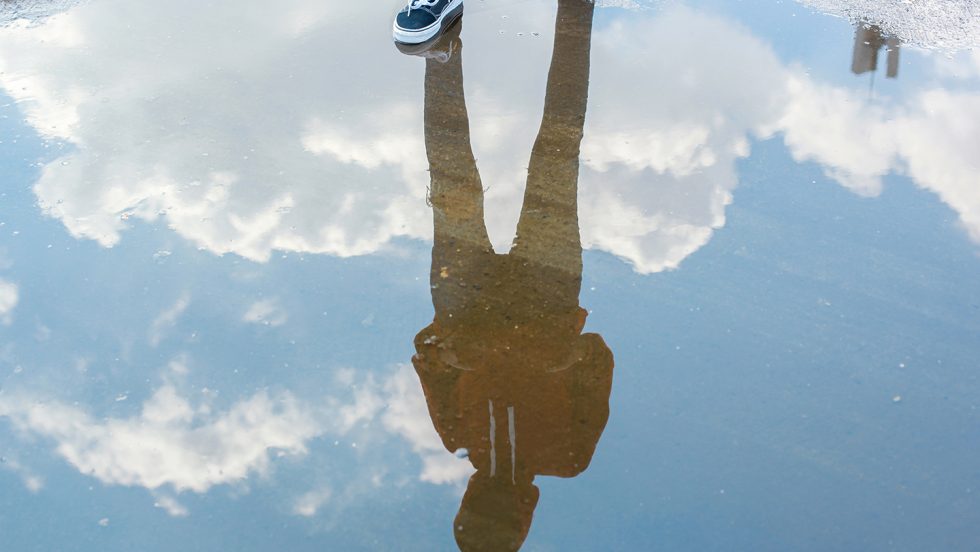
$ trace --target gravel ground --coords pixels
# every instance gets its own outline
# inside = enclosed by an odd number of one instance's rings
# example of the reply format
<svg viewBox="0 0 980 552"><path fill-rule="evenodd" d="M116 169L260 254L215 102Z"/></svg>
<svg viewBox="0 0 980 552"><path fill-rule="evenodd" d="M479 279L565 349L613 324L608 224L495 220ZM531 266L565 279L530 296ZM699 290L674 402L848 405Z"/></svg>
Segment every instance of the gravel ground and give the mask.
<svg viewBox="0 0 980 552"><path fill-rule="evenodd" d="M924 48L951 51L980 47L980 0L797 0L802 4L821 12L849 19L854 22L861 21L879 26L886 34L896 36L905 44Z"/></svg>
<svg viewBox="0 0 980 552"><path fill-rule="evenodd" d="M37 23L54 14L64 11L77 4L79 0L0 0L0 26L8 25L16 21L25 21Z"/></svg>

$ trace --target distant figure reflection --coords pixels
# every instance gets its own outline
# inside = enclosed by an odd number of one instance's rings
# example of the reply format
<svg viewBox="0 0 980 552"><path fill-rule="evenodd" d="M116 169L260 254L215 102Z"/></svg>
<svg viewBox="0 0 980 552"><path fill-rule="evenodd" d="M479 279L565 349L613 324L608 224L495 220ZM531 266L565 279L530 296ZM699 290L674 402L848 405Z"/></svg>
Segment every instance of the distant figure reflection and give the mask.
<svg viewBox="0 0 980 552"><path fill-rule="evenodd" d="M461 551L519 550L528 533L539 493L532 480L539 475L574 477L588 467L608 417L613 365L612 353L598 334L581 333L588 313L578 305L583 270L577 211L578 160L587 102L593 4L585 0L559 0L553 56L548 78L543 120L531 154L522 210L513 247L506 256L493 252L483 216L483 187L471 148L463 88L459 24L427 52L425 80L425 142L431 177L430 199L434 218L431 287L435 316L431 324L416 335L413 362L420 379L433 423L448 451L466 450L476 472L470 479L452 528Z"/></svg>
<svg viewBox="0 0 980 552"><path fill-rule="evenodd" d="M887 53L886 62L886 78L894 78L898 77L900 42L897 37L886 37L878 26L859 23L856 29L853 49L851 70L856 76L868 72L873 74L877 71L879 52L884 45Z"/></svg>

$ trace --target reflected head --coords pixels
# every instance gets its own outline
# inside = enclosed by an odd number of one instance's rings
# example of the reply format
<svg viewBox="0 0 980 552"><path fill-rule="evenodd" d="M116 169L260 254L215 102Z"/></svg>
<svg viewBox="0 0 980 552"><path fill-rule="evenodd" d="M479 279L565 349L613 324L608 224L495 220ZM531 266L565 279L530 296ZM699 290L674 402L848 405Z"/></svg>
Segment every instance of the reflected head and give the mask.
<svg viewBox="0 0 980 552"><path fill-rule="evenodd" d="M471 478L454 523L454 532L457 544L462 552L494 552L517 551L527 537L539 495L539 489L528 479L512 482L509 477L489 477L477 471Z"/></svg>

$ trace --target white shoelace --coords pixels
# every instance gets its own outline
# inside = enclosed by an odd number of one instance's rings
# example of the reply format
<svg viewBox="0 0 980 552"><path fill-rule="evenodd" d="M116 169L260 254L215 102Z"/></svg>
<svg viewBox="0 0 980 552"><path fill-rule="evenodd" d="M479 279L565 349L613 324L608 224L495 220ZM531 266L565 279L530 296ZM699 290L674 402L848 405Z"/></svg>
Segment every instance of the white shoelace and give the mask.
<svg viewBox="0 0 980 552"><path fill-rule="evenodd" d="M410 14L412 9L416 9L418 8L432 6L436 4L439 0L411 0L408 4L408 13Z"/></svg>

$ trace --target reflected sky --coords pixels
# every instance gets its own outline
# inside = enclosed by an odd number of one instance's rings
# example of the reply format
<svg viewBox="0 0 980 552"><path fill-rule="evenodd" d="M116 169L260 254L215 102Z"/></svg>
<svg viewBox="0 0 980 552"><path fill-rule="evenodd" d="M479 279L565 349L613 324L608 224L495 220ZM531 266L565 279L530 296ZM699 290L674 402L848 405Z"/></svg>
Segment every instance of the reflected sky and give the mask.
<svg viewBox="0 0 980 552"><path fill-rule="evenodd" d="M176 4L91 0L32 11L34 21L0 19L0 372L0 532L11 550L244 549L453 550L462 545L459 520L482 527L480 542L523 540L525 550L867 549L872 550L975 549L976 542L980 309L980 62L973 19L918 19L916 28L853 1L737 6L715 2L602 5L561 49L554 3L475 1L468 5L454 57L444 64L400 53L388 37L396 2L369 6L316 2ZM548 456L560 451L590 458L571 470ZM492 482L498 471L536 498Z"/></svg>
<svg viewBox="0 0 980 552"><path fill-rule="evenodd" d="M172 7L142 8L131 14L160 36L126 32L114 37L116 7L109 1L83 6L40 27L5 31L3 85L37 133L63 146L63 154L45 165L34 187L42 212L61 221L72 235L112 247L137 222L164 224L201 248L264 262L275 250L357 256L385 250L398 237L426 239L431 233L422 201L426 170L420 136L420 88L407 86L414 69L383 41L361 37L383 10L356 10L343 21L324 5L298 1L260 16L229 18L220 4L188 26ZM676 267L725 224L725 209L738 182L736 161L749 155L752 139L783 139L797 161L817 162L829 177L860 195L879 195L885 174L904 173L951 205L974 240L980 240L980 206L973 185L975 126L951 125L955 120L976 120L980 108L974 91L923 84L887 101L868 102L865 87L836 85L778 58L772 47L727 18L672 5L656 16L613 18L597 30L594 53L597 70L583 155L583 244L624 258L644 273ZM524 155L531 137L542 79L531 70L547 63L546 41L549 6L522 7L521 24L541 31L502 28L504 39L481 52L472 78L475 147L488 184L489 231L495 246L505 247L519 210ZM351 70L347 57L316 54L352 46L360 56L386 61L378 71ZM526 56L527 78L498 82L507 60ZM168 19L181 26L178 33L159 23ZM685 56L655 55L677 49ZM257 36L242 45L241 35Z"/></svg>

